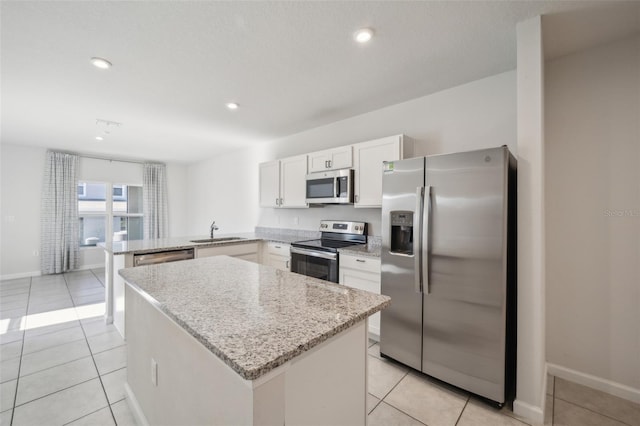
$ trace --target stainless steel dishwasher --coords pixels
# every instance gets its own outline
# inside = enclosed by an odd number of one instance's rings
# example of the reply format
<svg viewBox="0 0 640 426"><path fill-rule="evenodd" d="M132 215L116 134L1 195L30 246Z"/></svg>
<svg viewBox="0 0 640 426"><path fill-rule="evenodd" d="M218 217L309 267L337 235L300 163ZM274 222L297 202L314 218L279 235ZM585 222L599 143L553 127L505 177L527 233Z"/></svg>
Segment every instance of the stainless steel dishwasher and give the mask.
<svg viewBox="0 0 640 426"><path fill-rule="evenodd" d="M135 254L133 260L134 266L140 266L156 264L184 260L194 259L194 251L193 247L188 249L174 250L157 252L140 254Z"/></svg>

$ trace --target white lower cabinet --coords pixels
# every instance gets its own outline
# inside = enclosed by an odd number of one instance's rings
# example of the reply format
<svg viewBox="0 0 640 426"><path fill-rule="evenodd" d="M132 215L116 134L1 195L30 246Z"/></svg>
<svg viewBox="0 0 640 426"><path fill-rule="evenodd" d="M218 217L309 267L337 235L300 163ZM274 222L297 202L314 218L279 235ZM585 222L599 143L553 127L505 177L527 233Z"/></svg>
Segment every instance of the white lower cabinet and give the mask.
<svg viewBox="0 0 640 426"><path fill-rule="evenodd" d="M379 258L374 257L350 255L341 253L339 259L339 283L346 286L375 293L380 294L381 290L381 269L380 271L381 262ZM369 329L369 337L379 341L380 331L380 314L379 312L369 317L368 321Z"/></svg>
<svg viewBox="0 0 640 426"><path fill-rule="evenodd" d="M290 255L290 244L271 241L265 244L265 249L263 253L263 264L287 271L291 270L290 263L291 258Z"/></svg>
<svg viewBox="0 0 640 426"><path fill-rule="evenodd" d="M222 255L226 255L258 263L259 259L259 243L230 244L226 244L217 246L201 247L196 247L195 257L198 258Z"/></svg>

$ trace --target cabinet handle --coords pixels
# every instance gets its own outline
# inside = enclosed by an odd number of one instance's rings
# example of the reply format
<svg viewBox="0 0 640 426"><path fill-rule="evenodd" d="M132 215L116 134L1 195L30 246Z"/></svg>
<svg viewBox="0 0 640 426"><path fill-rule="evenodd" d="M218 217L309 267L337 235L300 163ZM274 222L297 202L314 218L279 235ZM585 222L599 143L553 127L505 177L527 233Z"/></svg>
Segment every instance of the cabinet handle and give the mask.
<svg viewBox="0 0 640 426"><path fill-rule="evenodd" d="M366 261L362 259L356 259L356 261L361 263L365 263Z"/></svg>
<svg viewBox="0 0 640 426"><path fill-rule="evenodd" d="M359 195L355 195L355 202L357 203L359 200Z"/></svg>
<svg viewBox="0 0 640 426"><path fill-rule="evenodd" d="M325 160L325 168L326 168L330 167L328 166L328 162L329 161Z"/></svg>
<svg viewBox="0 0 640 426"><path fill-rule="evenodd" d="M288 259L286 262L286 268L289 269L290 269L290 264L289 266L290 261Z"/></svg>
<svg viewBox="0 0 640 426"><path fill-rule="evenodd" d="M280 249L282 247L280 246L276 246L278 245L274 246L276 249Z"/></svg>
<svg viewBox="0 0 640 426"><path fill-rule="evenodd" d="M283 198L280 198L280 204L282 207L283 204L283 200L284 202Z"/></svg>
<svg viewBox="0 0 640 426"><path fill-rule="evenodd" d="M331 168L332 166L332 160L329 160L328 163L328 167Z"/></svg>
<svg viewBox="0 0 640 426"><path fill-rule="evenodd" d="M277 197L275 200L276 207L277 206L279 205L279 201Z"/></svg>

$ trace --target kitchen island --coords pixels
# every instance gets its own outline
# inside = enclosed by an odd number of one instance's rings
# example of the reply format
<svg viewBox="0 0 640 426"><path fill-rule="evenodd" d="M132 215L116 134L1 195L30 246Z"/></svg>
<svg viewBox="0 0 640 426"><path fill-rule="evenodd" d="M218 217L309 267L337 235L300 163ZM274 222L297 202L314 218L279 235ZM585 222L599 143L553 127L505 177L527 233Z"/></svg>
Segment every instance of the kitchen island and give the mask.
<svg viewBox="0 0 640 426"><path fill-rule="evenodd" d="M226 256L206 258L120 270L127 284L125 290L128 371L126 389L130 404L142 424L366 424L366 407L367 317L391 303L388 297L349 288Z"/></svg>

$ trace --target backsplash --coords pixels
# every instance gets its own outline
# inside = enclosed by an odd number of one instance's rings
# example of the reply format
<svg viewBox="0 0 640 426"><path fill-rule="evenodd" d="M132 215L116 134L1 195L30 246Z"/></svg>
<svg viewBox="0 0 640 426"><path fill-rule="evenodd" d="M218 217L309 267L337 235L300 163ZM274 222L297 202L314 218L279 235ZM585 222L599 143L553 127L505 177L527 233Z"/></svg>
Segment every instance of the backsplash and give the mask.
<svg viewBox="0 0 640 426"><path fill-rule="evenodd" d="M267 237L271 235L275 237L283 237L281 236L290 237L293 239L303 240L314 239L320 238L320 231L314 231L298 229L264 227L256 226L255 229L255 233Z"/></svg>

